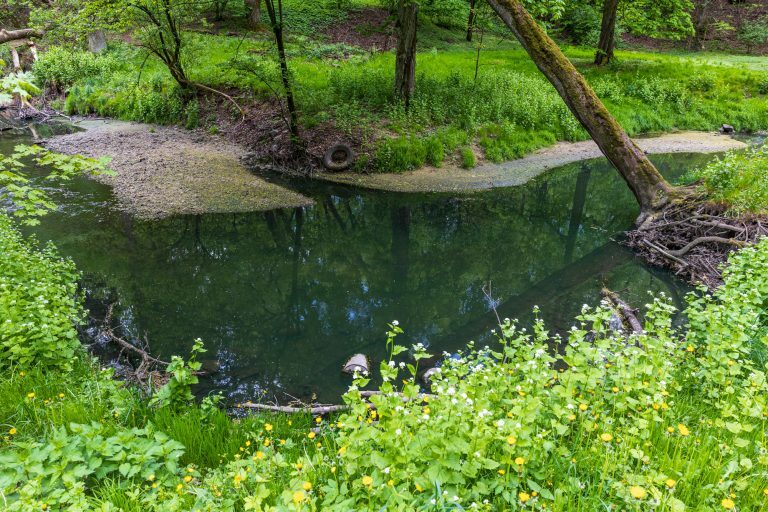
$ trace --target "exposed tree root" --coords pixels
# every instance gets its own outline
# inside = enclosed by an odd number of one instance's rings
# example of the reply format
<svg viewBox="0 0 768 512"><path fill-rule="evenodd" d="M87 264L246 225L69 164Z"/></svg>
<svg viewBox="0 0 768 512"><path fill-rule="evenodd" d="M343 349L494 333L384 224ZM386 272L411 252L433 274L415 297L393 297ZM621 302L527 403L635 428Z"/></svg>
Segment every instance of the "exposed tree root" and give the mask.
<svg viewBox="0 0 768 512"><path fill-rule="evenodd" d="M626 243L652 264L670 269L691 283L702 283L710 287L716 286L722 283L721 267L733 250L752 244L768 234L768 218L754 215L731 217L725 216L725 207L692 196L688 199L677 201L649 219L638 229L628 232Z"/></svg>

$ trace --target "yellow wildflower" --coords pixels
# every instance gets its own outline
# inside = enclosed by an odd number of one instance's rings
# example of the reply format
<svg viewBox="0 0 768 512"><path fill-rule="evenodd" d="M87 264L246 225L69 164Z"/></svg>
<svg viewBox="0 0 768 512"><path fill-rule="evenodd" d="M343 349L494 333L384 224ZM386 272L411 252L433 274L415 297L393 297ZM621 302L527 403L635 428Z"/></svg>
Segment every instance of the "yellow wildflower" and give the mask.
<svg viewBox="0 0 768 512"><path fill-rule="evenodd" d="M247 440L245 444L247 448L248 447L251 445L251 441L249 439L248 442Z"/></svg>
<svg viewBox="0 0 768 512"><path fill-rule="evenodd" d="M694 352L694 347L690 344L686 346L686 351L691 352L691 353Z"/></svg>
<svg viewBox="0 0 768 512"><path fill-rule="evenodd" d="M296 491L293 495L293 502L297 504L305 500L305 493L302 491Z"/></svg>
<svg viewBox="0 0 768 512"><path fill-rule="evenodd" d="M632 486L629 491L630 491L630 495L634 498L641 500L641 499L646 498L645 497L647 493L645 489L639 486Z"/></svg>
<svg viewBox="0 0 768 512"><path fill-rule="evenodd" d="M319 417L319 416L315 418L315 422L318 424L320 424L322 421L322 417Z"/></svg>
<svg viewBox="0 0 768 512"><path fill-rule="evenodd" d="M387 484L390 488L391 487L394 485L394 480L390 479L391 480L388 480Z"/></svg>
<svg viewBox="0 0 768 512"><path fill-rule="evenodd" d="M303 489L306 491L307 491L311 490L312 486L311 482L305 481L302 485Z"/></svg>
<svg viewBox="0 0 768 512"><path fill-rule="evenodd" d="M666 484L668 488L674 488L677 482L673 479L670 478L665 481L665 485Z"/></svg>
<svg viewBox="0 0 768 512"><path fill-rule="evenodd" d="M689 429L683 424L678 424L677 428L681 436L688 436L690 433Z"/></svg>
<svg viewBox="0 0 768 512"><path fill-rule="evenodd" d="M314 439L316 436L317 435L313 432L309 432L307 436L310 440Z"/></svg>
<svg viewBox="0 0 768 512"><path fill-rule="evenodd" d="M63 393L59 393L58 396L61 400L62 399L65 397L65 394Z"/></svg>
<svg viewBox="0 0 768 512"><path fill-rule="evenodd" d="M521 457L517 457L514 461L516 465L522 466L525 462L525 458Z"/></svg>
<svg viewBox="0 0 768 512"><path fill-rule="evenodd" d="M17 434L17 429L15 427L11 427L13 428L9 429L9 435L11 435L12 436Z"/></svg>
<svg viewBox="0 0 768 512"><path fill-rule="evenodd" d="M423 490L423 489L417 482L415 485L415 488L418 492L422 492Z"/></svg>
<svg viewBox="0 0 768 512"><path fill-rule="evenodd" d="M721 501L721 504L725 509L730 510L734 508L735 508L735 502L729 498L726 498Z"/></svg>
<svg viewBox="0 0 768 512"><path fill-rule="evenodd" d="M183 480L184 480L185 483L187 483L191 482L192 478L192 476L190 475L186 475Z"/></svg>
<svg viewBox="0 0 768 512"><path fill-rule="evenodd" d="M613 440L613 436L609 433L603 433L602 435L601 433L600 439L604 442L609 442Z"/></svg>
<svg viewBox="0 0 768 512"><path fill-rule="evenodd" d="M579 410L582 411L586 411L588 409L588 405L585 403L583 403L579 405Z"/></svg>
<svg viewBox="0 0 768 512"><path fill-rule="evenodd" d="M576 415L572 414L570 414L567 419L570 421L574 421L576 419Z"/></svg>
<svg viewBox="0 0 768 512"><path fill-rule="evenodd" d="M499 475L504 476L506 472L505 471L504 469L499 469L498 472Z"/></svg>
<svg viewBox="0 0 768 512"><path fill-rule="evenodd" d="M264 427L265 431L269 432L273 430L273 425L269 423L265 423Z"/></svg>
<svg viewBox="0 0 768 512"><path fill-rule="evenodd" d="M364 475L361 480L363 485L367 486L371 486L373 482L372 476Z"/></svg>
<svg viewBox="0 0 768 512"><path fill-rule="evenodd" d="M527 502L531 497L528 493L524 492L520 492L518 495L519 500L523 503Z"/></svg>
<svg viewBox="0 0 768 512"><path fill-rule="evenodd" d="M30 392L28 393L27 394L27 398L30 399L34 399L36 395L34 392Z"/></svg>
<svg viewBox="0 0 768 512"><path fill-rule="evenodd" d="M517 443L517 438L513 436L509 436L508 438L507 436L507 442L509 445L513 445Z"/></svg>

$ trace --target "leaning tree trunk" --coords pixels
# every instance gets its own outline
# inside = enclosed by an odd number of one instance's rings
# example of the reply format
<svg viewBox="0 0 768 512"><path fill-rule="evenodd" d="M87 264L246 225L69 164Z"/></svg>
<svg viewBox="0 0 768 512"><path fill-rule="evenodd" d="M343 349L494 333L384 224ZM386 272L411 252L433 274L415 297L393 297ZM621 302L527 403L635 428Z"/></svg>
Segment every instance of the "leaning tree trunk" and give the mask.
<svg viewBox="0 0 768 512"><path fill-rule="evenodd" d="M607 64L613 59L615 43L615 32L618 4L620 0L604 0L600 38L599 37L598 47L595 58L595 64L600 65Z"/></svg>
<svg viewBox="0 0 768 512"><path fill-rule="evenodd" d="M472 42L473 37L474 27L476 20L477 15L476 10L476 0L470 0L469 7L469 14L467 27L466 42Z"/></svg>
<svg viewBox="0 0 768 512"><path fill-rule="evenodd" d="M247 8L247 20L248 24L251 28L255 28L259 26L261 21L261 0L245 0L245 4Z"/></svg>
<svg viewBox="0 0 768 512"><path fill-rule="evenodd" d="M637 222L641 223L668 202L673 189L608 111L583 77L552 40L523 7L521 0L488 0L489 4L512 31L540 70L553 85L571 111L597 144L603 153L619 172L632 191L642 209Z"/></svg>
<svg viewBox="0 0 768 512"><path fill-rule="evenodd" d="M295 145L300 142L300 138L298 126L298 114L294 98L292 84L285 50L283 30L284 24L283 17L282 0L265 0L271 26L276 43L281 74L281 78L285 92L285 97L289 115L289 120L288 125L291 137L291 142ZM277 2L277 9L274 3Z"/></svg>
<svg viewBox="0 0 768 512"><path fill-rule="evenodd" d="M411 98L415 90L416 45L417 37L418 3L414 0L400 0L398 12L398 43L396 57L395 92L396 97L400 98L405 102L406 110L409 106Z"/></svg>

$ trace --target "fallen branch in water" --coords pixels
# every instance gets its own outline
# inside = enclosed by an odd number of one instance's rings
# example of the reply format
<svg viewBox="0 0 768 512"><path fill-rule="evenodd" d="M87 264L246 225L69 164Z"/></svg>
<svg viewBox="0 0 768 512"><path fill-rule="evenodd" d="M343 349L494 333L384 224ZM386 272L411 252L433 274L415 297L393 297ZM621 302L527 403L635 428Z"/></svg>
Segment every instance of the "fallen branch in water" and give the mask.
<svg viewBox="0 0 768 512"><path fill-rule="evenodd" d="M284 413L289 414L295 414L306 413L314 415L324 415L332 413L350 410L351 407L346 405L317 405L313 406L309 405L303 406L282 406L253 403L249 402L238 404L237 407Z"/></svg>
<svg viewBox="0 0 768 512"><path fill-rule="evenodd" d="M643 327L636 315L637 310L633 309L614 292L606 288L603 288L601 293L605 298L618 313L626 327L633 333L639 334L643 334Z"/></svg>

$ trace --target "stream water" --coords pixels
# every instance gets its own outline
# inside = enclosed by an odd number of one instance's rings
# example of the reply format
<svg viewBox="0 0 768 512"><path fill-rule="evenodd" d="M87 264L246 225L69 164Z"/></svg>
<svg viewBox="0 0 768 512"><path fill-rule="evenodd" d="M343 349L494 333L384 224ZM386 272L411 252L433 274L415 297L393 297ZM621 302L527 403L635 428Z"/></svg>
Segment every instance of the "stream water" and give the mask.
<svg viewBox="0 0 768 512"><path fill-rule="evenodd" d="M93 297L119 301L119 320L127 338L146 337L158 358L186 354L195 338L201 338L220 369L203 383L204 390L221 389L234 400L254 399L263 394L283 401L289 395L335 403L351 380L339 371L346 358L358 351L370 355L376 364L383 355L387 323L397 319L405 331L401 343L423 342L432 352L455 351L471 340L489 344L497 314L529 322L535 304L552 330L567 330L584 304L597 304L603 285L620 292L627 301L640 306L648 301L647 291L665 291L679 302L687 288L667 273L648 268L613 240L631 225L638 211L627 187L603 159L556 168L525 186L466 195L385 193L305 182L293 184L316 201L316 206L259 213L190 216L140 222L117 210L109 188L83 178L51 191L62 208L31 230L42 240L50 240L83 271L83 284ZM674 179L690 167L709 161L712 155L682 155L652 157L667 178ZM0 152L30 138L0 136Z"/></svg>

